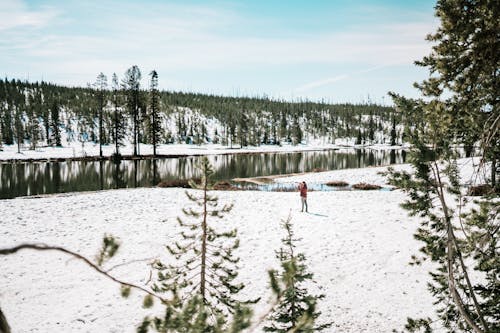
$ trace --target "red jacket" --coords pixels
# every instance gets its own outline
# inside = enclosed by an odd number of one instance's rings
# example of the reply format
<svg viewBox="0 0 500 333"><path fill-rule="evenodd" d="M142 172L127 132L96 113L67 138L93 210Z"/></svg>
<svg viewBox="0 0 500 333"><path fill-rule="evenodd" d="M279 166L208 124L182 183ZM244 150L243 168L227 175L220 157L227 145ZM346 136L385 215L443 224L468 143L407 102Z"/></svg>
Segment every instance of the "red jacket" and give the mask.
<svg viewBox="0 0 500 333"><path fill-rule="evenodd" d="M303 197L307 197L307 185L306 185L302 183L301 183L298 188L300 191L300 196Z"/></svg>

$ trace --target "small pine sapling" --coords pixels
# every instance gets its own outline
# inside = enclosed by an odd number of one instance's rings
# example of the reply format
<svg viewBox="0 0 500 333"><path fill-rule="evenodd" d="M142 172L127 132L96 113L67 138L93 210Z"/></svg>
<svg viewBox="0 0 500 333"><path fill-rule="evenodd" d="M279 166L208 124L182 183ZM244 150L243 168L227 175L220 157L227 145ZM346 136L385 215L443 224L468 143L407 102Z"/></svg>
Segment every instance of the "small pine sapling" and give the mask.
<svg viewBox="0 0 500 333"><path fill-rule="evenodd" d="M318 300L324 298L324 294L318 295L310 295L304 284L313 279L313 274L307 271L305 254L296 252L296 242L301 240L294 237L293 226L291 222L291 215L281 223L286 233L282 241L283 247L275 253L281 264L281 272L271 272L272 290L279 290L280 295L279 302L274 310L268 318L270 324L263 329L268 332L310 332L322 330L331 326L331 323L315 326L315 321L322 312L316 311L316 305ZM282 285L282 287L276 286L277 283ZM273 279L274 274L277 279Z"/></svg>
<svg viewBox="0 0 500 333"><path fill-rule="evenodd" d="M210 180L213 170L207 158L203 158L199 167L202 174L201 183L197 184L193 181L189 182L193 188L200 190L199 195L186 191L187 198L195 205L182 210L189 221L178 218L178 223L182 229L180 241L171 246L167 246L169 253L175 257L175 264L165 265L158 261L152 266L158 271L158 280L152 289L158 292L172 292L180 301L178 305L169 308L168 312L175 308L179 311L184 311L181 304L190 301L203 308L202 312L206 312L210 314L212 325L223 319L230 313L234 314L237 309L241 308L241 303L233 297L245 286L241 284L233 283L238 274L238 266L239 258L234 256L233 251L239 247L239 241L236 237L238 231L234 230L219 232L213 225L211 217L216 218L221 218L232 209L232 205L226 204L220 208L217 196L210 195L208 191L214 188ZM155 327L161 327L168 324L157 318L153 322Z"/></svg>
<svg viewBox="0 0 500 333"><path fill-rule="evenodd" d="M241 304L235 305L233 314L230 317L221 313L215 314L208 308L199 295L194 295L193 297L182 301L175 295L172 302L167 304L164 317L158 318L152 318L146 317L137 330L138 333L146 333L151 328L158 332L166 333L175 332L187 332L194 333L198 332L237 333L242 332L251 326L252 312L248 306Z"/></svg>

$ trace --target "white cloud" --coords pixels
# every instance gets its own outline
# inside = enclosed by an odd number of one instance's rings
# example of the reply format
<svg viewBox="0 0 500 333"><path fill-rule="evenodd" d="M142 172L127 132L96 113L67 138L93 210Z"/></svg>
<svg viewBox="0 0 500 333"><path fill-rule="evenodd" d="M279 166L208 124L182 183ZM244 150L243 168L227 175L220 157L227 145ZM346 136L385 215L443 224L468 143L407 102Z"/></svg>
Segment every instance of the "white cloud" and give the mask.
<svg viewBox="0 0 500 333"><path fill-rule="evenodd" d="M226 70L250 70L261 71L271 67L312 65L325 67L325 75L300 85L294 92L306 92L347 79L360 74L351 68L368 68L365 72L385 66L409 64L430 52L430 46L423 38L435 29L437 23L431 18L419 18L419 22L381 24L372 26L362 25L340 31L327 31L283 37L274 34L254 33L249 29L242 33L240 28L246 24L248 20L230 7L214 8L203 6L175 5L159 3L148 5L125 3L121 6L106 2L85 4L90 13L100 13L98 17L92 17L64 14L65 6L58 7L60 12L50 8L31 10L19 0L5 2L0 1L0 62L11 73L27 72L67 79L63 84L83 84L93 81L99 72L122 74L130 66L136 64L146 71L154 69L164 73L171 71L216 71L224 74ZM330 65L345 66L345 72L327 73ZM293 89L293 87L281 87L276 89ZM259 25L252 21L252 26Z"/></svg>
<svg viewBox="0 0 500 333"><path fill-rule="evenodd" d="M34 57L68 57L85 58L89 57L124 62L134 59L153 62L165 69L209 69L265 65L317 63L324 64L361 63L375 66L401 64L408 64L430 52L430 45L423 40L425 35L432 27L428 25L406 27L385 26L371 32L346 32L288 39L247 37L240 38L236 36L226 37L203 30L176 30L175 26L165 25L152 30L136 30L113 39L91 36L60 36L54 35L45 40L44 44L27 51Z"/></svg>
<svg viewBox="0 0 500 333"><path fill-rule="evenodd" d="M349 77L348 75L342 74L344 75L340 75L333 77L324 79L308 83L301 86L295 89L296 92L302 92L310 90L319 87L331 84L340 81Z"/></svg>
<svg viewBox="0 0 500 333"><path fill-rule="evenodd" d="M9 30L24 27L39 28L46 25L58 15L58 11L52 8L44 8L38 11L29 10L22 0L0 0L0 31Z"/></svg>
<svg viewBox="0 0 500 333"><path fill-rule="evenodd" d="M299 93L309 91L321 87L325 86L356 76L360 74L365 74L377 70L387 67L386 65L377 66L362 70L356 71L350 74L344 74L318 80L304 84L294 89L293 92Z"/></svg>

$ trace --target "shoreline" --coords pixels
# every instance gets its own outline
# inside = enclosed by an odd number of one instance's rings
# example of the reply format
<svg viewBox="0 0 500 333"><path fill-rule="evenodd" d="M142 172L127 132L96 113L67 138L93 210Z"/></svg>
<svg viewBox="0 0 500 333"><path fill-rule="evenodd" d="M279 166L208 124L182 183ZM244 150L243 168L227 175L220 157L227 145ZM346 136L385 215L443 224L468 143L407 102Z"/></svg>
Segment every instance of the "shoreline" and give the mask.
<svg viewBox="0 0 500 333"><path fill-rule="evenodd" d="M216 145L208 145L196 146L180 144L173 145L163 145L159 147L160 152L155 157L152 153L152 148L148 145L143 145L147 153L134 156L130 151L132 147L125 147L125 153L121 155L121 160L141 160L175 158L182 158L195 156L218 155L232 155L240 154L244 155L263 154L294 153L350 149L389 150L402 150L409 147L398 145L394 146L386 145L298 145L271 146L267 145L253 147L233 148ZM44 147L39 149L46 149L49 151L25 150L20 153L11 145L8 150L0 151L0 163L5 163L57 162L76 161L101 161L112 160L114 151L108 146L103 146L103 155L101 158L98 151L95 146L89 151L75 151L75 147Z"/></svg>
<svg viewBox="0 0 500 333"><path fill-rule="evenodd" d="M179 158L198 156L219 155L246 155L267 154L296 153L320 151L327 151L351 149L386 150L403 150L409 148L405 146L372 145L366 146L355 145L353 146L336 145L322 146L283 146L279 147L269 146L265 146L238 148L233 148L217 146L212 147L208 145L193 147L186 145L175 145L173 146L165 145L161 147L162 153L154 155L149 153L140 155L126 154L121 155L120 160L151 160L156 159ZM113 153L108 150L101 158L98 154L82 154L82 150L77 157L73 147L45 147L53 151L43 152L32 150L26 150L20 153L9 151L0 151L0 164L21 163L56 162L79 161L92 162L113 160ZM45 153L46 156L32 157L39 153ZM73 153L73 157L72 155L67 153Z"/></svg>

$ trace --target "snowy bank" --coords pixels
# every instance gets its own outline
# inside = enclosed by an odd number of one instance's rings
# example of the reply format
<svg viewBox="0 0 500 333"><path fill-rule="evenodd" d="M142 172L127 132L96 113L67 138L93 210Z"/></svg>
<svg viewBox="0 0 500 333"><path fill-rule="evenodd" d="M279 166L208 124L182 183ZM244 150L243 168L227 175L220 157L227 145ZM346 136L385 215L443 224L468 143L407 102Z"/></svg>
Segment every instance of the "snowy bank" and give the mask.
<svg viewBox="0 0 500 333"><path fill-rule="evenodd" d="M201 145L187 144L177 144L159 145L157 149L157 154L165 156L180 156L207 155L222 154L245 153L262 153L291 152L312 151L351 148L359 148L379 150L402 149L402 146L378 145L369 146L355 145L349 145L340 140L337 144L327 144L315 143L294 145L290 144L274 145L264 145L252 147L245 147L241 148L237 145L232 147L215 144L205 144ZM61 159L66 159L99 156L99 145L88 143L83 147L78 143L72 142L63 147L40 147L35 150L22 149L20 154L16 145L5 145L0 152L0 161L17 160ZM139 149L140 155L153 155L153 150L152 145L141 144ZM103 157L109 157L114 154L115 149L113 145L103 145ZM130 156L133 152L133 146L130 144L119 149L121 154Z"/></svg>
<svg viewBox="0 0 500 333"><path fill-rule="evenodd" d="M426 289L427 274L426 267L413 267L408 264L410 256L418 251L419 244L412 236L417 224L398 206L405 196L400 192L360 191L333 192L311 192L309 196L310 214L300 213L298 193L246 192L218 192L221 202L234 202L234 210L222 221L238 228L241 245L238 254L241 258L240 280L248 286L243 291L243 297L262 297L262 301L254 307L258 315L266 311L269 294L266 270L279 267L273 251L279 248L283 234L279 221L291 214L297 236L302 238L299 247L306 255L317 284L311 286L312 291L326 295L319 305L322 321L333 321L335 325L327 332L387 332L403 326L408 316L428 316L432 314L432 300ZM119 237L123 244L117 256L108 263L107 267L137 259L156 257L166 258L165 244L172 243L177 237L179 229L175 220L188 203L183 190L154 188L57 195L33 199L0 200L0 244L5 247L25 242L42 242L54 245L61 245L90 257L94 256L105 232ZM59 253L24 252L0 258L0 303L15 332L133 332L146 313L162 314L161 309L146 310L141 308L141 295L135 291L130 299L121 299L118 286L82 264ZM137 262L112 270L113 274L126 281L143 284L150 278L147 262ZM306 177L315 177L321 174L311 174Z"/></svg>

